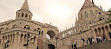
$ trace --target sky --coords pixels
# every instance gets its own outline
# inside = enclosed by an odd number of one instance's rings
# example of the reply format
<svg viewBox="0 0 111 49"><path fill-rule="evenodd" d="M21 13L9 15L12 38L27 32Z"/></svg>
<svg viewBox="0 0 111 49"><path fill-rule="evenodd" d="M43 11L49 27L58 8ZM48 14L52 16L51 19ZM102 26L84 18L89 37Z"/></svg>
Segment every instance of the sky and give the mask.
<svg viewBox="0 0 111 49"><path fill-rule="evenodd" d="M75 25L75 20L78 14L78 13L82 6L85 0L28 0L29 4L30 10L33 14L33 20L39 21L39 22L51 24L50 23L53 25L58 27L60 31L62 31L66 29L67 27L67 29L70 28ZM24 2L24 0L0 0L0 22L3 22L8 20L15 19L16 17L16 11L20 9L22 6ZM111 0L94 0L95 4L98 6L100 6L101 5L105 11L106 11L111 8Z"/></svg>

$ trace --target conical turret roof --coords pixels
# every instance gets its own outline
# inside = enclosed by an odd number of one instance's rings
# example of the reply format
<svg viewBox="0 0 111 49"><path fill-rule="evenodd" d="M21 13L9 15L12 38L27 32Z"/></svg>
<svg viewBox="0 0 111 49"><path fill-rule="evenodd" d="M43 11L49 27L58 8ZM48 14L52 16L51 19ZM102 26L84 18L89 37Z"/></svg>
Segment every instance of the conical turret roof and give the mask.
<svg viewBox="0 0 111 49"><path fill-rule="evenodd" d="M95 6L93 1L92 3L90 0L85 0L84 5L83 3L82 9L87 7L94 6Z"/></svg>
<svg viewBox="0 0 111 49"><path fill-rule="evenodd" d="M23 4L21 9L28 10L29 12L29 9L28 0L25 0L24 4Z"/></svg>

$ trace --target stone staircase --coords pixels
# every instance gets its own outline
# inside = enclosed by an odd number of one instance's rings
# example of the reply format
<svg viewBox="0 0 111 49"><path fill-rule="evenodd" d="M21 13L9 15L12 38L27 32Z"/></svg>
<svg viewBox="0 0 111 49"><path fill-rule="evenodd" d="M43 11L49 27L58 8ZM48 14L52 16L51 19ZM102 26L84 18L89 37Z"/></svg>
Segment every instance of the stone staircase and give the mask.
<svg viewBox="0 0 111 49"><path fill-rule="evenodd" d="M111 41L106 41L108 42L99 43L88 45L78 48L79 49L111 49Z"/></svg>

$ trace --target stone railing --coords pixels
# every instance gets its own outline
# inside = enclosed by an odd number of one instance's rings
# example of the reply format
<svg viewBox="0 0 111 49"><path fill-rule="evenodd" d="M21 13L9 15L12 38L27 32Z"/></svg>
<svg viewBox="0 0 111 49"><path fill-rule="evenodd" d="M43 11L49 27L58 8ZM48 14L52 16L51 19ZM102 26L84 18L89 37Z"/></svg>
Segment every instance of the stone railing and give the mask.
<svg viewBox="0 0 111 49"><path fill-rule="evenodd" d="M11 29L6 30L2 31L1 30L1 34L7 33L13 31L22 31L29 32L33 34L40 34L38 32L26 29L20 28L13 28Z"/></svg>

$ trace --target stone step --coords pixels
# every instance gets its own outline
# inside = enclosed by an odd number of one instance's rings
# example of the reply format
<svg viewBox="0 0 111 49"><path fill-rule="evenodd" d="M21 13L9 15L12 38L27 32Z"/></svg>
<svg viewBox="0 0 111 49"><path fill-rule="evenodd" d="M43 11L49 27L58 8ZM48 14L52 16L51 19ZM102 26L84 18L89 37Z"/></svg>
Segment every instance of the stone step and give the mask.
<svg viewBox="0 0 111 49"><path fill-rule="evenodd" d="M111 49L111 41L107 41L107 42L100 43L92 44L81 47L77 48L80 49Z"/></svg>

